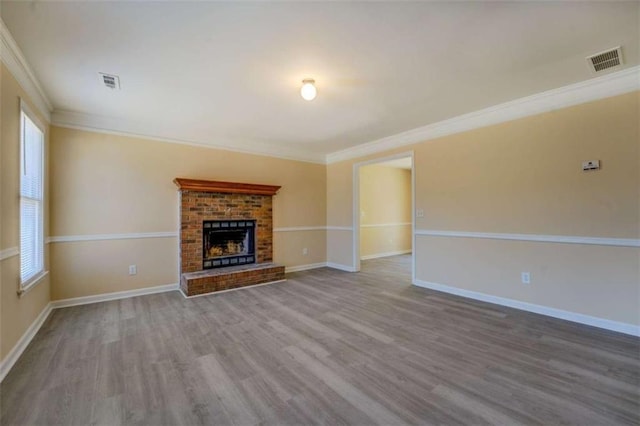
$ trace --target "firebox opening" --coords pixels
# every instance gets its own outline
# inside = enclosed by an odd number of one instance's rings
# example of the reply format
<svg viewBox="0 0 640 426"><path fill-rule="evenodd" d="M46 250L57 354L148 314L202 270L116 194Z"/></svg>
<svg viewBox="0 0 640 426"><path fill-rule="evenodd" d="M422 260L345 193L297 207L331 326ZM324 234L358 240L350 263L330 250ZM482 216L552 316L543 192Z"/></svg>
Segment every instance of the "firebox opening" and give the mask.
<svg viewBox="0 0 640 426"><path fill-rule="evenodd" d="M203 221L203 269L207 269L230 266L254 263L256 262L255 249L255 238L256 220L213 220L209 221Z"/></svg>

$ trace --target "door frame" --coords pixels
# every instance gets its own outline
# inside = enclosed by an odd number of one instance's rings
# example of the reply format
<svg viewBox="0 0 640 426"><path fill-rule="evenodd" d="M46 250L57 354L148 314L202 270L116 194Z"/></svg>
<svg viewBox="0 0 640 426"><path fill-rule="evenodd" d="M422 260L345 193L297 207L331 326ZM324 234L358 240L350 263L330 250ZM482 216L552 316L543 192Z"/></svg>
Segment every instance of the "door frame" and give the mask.
<svg viewBox="0 0 640 426"><path fill-rule="evenodd" d="M411 270L412 284L415 280L415 239L415 186L416 168L414 151L411 150L391 155L377 158L353 164L353 217L352 221L353 225L352 251L353 261L353 270L358 273L361 269L360 252L360 168L364 166L371 165L397 159L410 157L412 162L411 175L411 230L412 252L412 263Z"/></svg>

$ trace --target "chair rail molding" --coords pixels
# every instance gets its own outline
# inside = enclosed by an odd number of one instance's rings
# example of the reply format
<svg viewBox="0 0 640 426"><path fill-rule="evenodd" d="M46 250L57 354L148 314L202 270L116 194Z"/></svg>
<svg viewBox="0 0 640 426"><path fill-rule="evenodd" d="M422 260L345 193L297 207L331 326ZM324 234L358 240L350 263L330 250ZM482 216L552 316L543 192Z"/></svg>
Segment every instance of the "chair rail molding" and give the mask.
<svg viewBox="0 0 640 426"><path fill-rule="evenodd" d="M76 235L56 236L47 237L47 243L78 242L83 241L121 240L126 239L164 238L177 238L179 232L173 231L167 232L157 232L135 233L125 233L103 234Z"/></svg>
<svg viewBox="0 0 640 426"><path fill-rule="evenodd" d="M415 229L415 236L449 237L468 238L509 240L537 242L575 244L598 245L630 247L640 247L640 239L598 237L551 235L529 234L490 233L481 232L453 231Z"/></svg>
<svg viewBox="0 0 640 426"><path fill-rule="evenodd" d="M18 247L10 247L0 251L0 261L19 255L20 252Z"/></svg>

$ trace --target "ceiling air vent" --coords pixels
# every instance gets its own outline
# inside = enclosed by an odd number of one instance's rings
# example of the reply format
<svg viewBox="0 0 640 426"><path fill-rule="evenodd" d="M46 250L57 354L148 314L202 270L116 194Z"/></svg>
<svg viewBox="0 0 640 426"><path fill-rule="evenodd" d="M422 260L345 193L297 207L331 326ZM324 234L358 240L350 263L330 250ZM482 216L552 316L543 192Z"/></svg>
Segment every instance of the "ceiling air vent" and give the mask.
<svg viewBox="0 0 640 426"><path fill-rule="evenodd" d="M112 75L104 73L99 73L100 76L102 81L105 86L111 89L120 89L120 84L119 77L115 75Z"/></svg>
<svg viewBox="0 0 640 426"><path fill-rule="evenodd" d="M587 57L587 61L592 71L597 72L616 67L620 66L623 63L621 47L619 46L603 52L598 53L594 55Z"/></svg>

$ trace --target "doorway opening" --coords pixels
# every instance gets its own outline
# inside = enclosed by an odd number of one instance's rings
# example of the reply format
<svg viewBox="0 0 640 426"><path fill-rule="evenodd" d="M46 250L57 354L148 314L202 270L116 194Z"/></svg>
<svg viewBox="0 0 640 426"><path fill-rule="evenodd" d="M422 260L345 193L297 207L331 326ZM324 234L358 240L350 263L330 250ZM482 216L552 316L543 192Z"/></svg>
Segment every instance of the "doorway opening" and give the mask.
<svg viewBox="0 0 640 426"><path fill-rule="evenodd" d="M354 189L353 223L354 223L353 255L355 271L360 271L362 267L366 269L387 270L405 274L413 283L415 270L414 241L414 187L415 177L413 151L355 164L353 169Z"/></svg>

